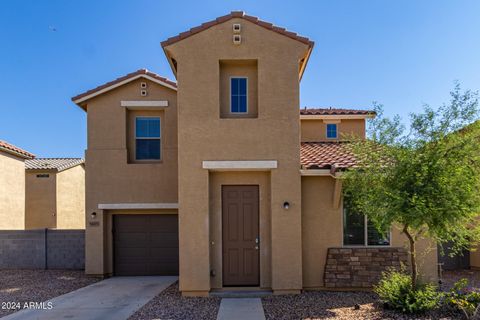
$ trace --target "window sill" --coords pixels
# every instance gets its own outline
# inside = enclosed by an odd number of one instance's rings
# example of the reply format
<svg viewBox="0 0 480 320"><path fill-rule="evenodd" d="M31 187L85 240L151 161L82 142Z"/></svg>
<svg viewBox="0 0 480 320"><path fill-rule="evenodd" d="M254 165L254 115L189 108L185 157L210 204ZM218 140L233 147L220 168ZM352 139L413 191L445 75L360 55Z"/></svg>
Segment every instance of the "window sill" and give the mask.
<svg viewBox="0 0 480 320"><path fill-rule="evenodd" d="M126 164L163 164L163 160L132 160L134 161L130 161Z"/></svg>

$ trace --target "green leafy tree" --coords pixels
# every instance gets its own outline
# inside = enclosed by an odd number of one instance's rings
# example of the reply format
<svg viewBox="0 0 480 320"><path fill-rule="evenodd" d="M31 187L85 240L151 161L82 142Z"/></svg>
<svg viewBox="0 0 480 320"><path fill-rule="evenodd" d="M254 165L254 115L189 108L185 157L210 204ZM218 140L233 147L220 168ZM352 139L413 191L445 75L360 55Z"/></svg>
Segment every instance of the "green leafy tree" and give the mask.
<svg viewBox="0 0 480 320"><path fill-rule="evenodd" d="M435 110L425 104L423 112L411 115L410 129L406 131L398 116L392 119L383 116L382 105L374 104L377 117L369 124L367 141L353 138L350 147L357 159L358 165L356 169L345 172L343 176L344 194L349 200L349 204L358 214L366 214L378 230L387 230L394 225L399 226L409 242L409 251L412 287L417 288L418 276L416 243L419 239L426 237L439 243L454 242L452 251L457 252L480 241L480 230L478 221L480 209L480 123L476 122L478 111L478 92L462 91L457 83L451 94L451 101Z"/></svg>

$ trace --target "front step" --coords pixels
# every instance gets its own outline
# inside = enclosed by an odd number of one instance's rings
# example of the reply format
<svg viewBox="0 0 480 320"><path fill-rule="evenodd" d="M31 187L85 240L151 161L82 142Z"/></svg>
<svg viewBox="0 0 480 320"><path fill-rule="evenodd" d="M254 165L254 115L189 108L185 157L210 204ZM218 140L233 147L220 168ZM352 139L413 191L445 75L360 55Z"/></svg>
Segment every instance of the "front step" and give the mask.
<svg viewBox="0 0 480 320"><path fill-rule="evenodd" d="M210 296L224 298L259 298L269 296L273 294L273 292L268 290L255 290L251 291L243 290L220 290L218 291L214 291L210 292Z"/></svg>

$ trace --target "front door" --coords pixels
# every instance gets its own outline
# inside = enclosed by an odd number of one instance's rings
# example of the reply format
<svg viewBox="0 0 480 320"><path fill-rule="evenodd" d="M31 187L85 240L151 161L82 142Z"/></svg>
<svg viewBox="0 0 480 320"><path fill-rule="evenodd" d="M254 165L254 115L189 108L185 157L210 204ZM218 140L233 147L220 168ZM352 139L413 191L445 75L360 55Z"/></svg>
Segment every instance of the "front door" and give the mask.
<svg viewBox="0 0 480 320"><path fill-rule="evenodd" d="M243 186L222 186L222 219L223 241L223 286L259 286L259 189L258 185L245 185Z"/></svg>

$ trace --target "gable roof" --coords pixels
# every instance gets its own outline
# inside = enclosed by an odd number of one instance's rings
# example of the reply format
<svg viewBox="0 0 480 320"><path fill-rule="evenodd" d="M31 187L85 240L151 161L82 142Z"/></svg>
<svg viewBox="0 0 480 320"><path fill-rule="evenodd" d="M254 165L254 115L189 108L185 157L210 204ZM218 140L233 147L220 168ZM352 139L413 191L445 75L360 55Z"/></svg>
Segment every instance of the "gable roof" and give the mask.
<svg viewBox="0 0 480 320"><path fill-rule="evenodd" d="M374 111L368 110L351 109L339 108L334 108L331 107L327 108L308 108L300 109L300 114L303 115L373 115L377 114Z"/></svg>
<svg viewBox="0 0 480 320"><path fill-rule="evenodd" d="M27 151L6 142L7 141L0 140L0 151L3 151L25 159L31 159L35 157L35 155Z"/></svg>
<svg viewBox="0 0 480 320"><path fill-rule="evenodd" d="M261 20L257 17L248 15L241 11L233 11L228 14L217 18L211 21L206 22L185 32L180 33L176 36L171 37L161 43L162 47L165 47L172 44L196 34L216 25L223 23L234 18L241 18L251 22L257 25L280 34L309 45L309 47L314 47L314 42L310 40L306 37L301 36L293 32L289 31L284 28L276 26L271 23Z"/></svg>
<svg viewBox="0 0 480 320"><path fill-rule="evenodd" d="M92 89L71 98L72 101L81 107L85 110L86 109L83 103L84 102L94 97L114 89L118 87L128 83L139 78L144 78L164 86L173 90L177 90L177 86L176 82L168 79L146 69L140 69L136 71L123 76Z"/></svg>
<svg viewBox="0 0 480 320"><path fill-rule="evenodd" d="M308 45L308 49L304 57L301 61L299 76L300 80L302 77L314 45L313 41L306 37L301 36L294 32L289 31L282 27L276 26L271 23L261 20L257 17L248 15L241 11L233 11L228 14L217 18L190 29L175 36L171 37L166 40L161 42L161 45L170 64L173 72L176 76L176 63L170 56L166 49L166 47L194 35L206 30L212 27L223 23L235 18L241 18L266 29Z"/></svg>
<svg viewBox="0 0 480 320"><path fill-rule="evenodd" d="M25 160L25 166L26 170L55 170L59 172L63 171L84 163L84 160L80 158L35 158L37 159Z"/></svg>
<svg viewBox="0 0 480 320"><path fill-rule="evenodd" d="M357 162L352 152L346 148L347 142L302 142L300 150L301 152L301 166L305 169L329 169L333 171L356 167Z"/></svg>

